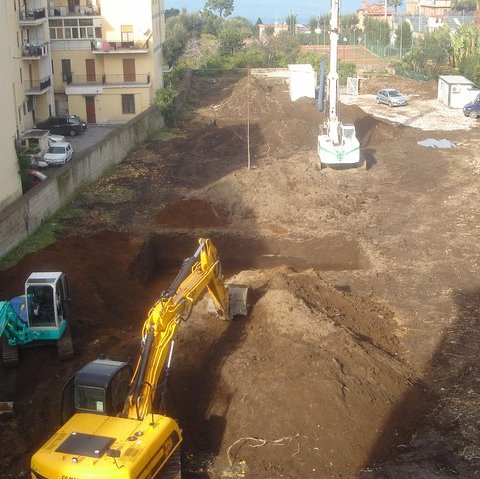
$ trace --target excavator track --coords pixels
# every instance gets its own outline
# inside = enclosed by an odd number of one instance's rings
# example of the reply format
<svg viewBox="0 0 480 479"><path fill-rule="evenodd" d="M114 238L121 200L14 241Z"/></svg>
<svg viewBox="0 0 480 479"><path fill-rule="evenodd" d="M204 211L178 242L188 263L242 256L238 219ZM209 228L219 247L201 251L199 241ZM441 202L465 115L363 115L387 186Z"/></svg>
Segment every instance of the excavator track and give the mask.
<svg viewBox="0 0 480 479"><path fill-rule="evenodd" d="M181 449L179 446L175 451L162 469L157 475L155 479L182 479L181 466Z"/></svg>
<svg viewBox="0 0 480 479"><path fill-rule="evenodd" d="M2 338L1 350L2 348L2 359L3 365L9 367L18 365L19 361L18 351L18 347L9 345L7 338L4 335Z"/></svg>
<svg viewBox="0 0 480 479"><path fill-rule="evenodd" d="M62 337L57 343L58 357L62 360L67 360L72 358L74 353L72 340L71 335L70 327L68 325Z"/></svg>

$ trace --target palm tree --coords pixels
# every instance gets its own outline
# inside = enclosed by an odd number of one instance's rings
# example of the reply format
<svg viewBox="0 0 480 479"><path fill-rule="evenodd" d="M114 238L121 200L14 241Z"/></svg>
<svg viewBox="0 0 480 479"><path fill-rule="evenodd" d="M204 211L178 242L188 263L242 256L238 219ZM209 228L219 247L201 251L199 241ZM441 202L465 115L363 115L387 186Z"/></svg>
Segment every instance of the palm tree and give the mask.
<svg viewBox="0 0 480 479"><path fill-rule="evenodd" d="M397 16L397 11L398 7L402 6L403 2L403 0L388 0L388 6L393 6L395 10L395 16ZM478 0L476 1L480 1L480 0Z"/></svg>

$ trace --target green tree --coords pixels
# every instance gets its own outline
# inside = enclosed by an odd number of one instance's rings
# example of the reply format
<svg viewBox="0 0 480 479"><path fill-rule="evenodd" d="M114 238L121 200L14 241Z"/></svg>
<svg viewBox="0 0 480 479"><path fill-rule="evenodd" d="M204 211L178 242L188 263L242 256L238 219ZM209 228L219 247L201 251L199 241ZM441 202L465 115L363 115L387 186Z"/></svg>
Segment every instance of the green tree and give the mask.
<svg viewBox="0 0 480 479"><path fill-rule="evenodd" d="M166 23L166 38L162 46L164 59L171 68L176 60L180 57L184 50L186 44L189 38L189 33L182 21L180 16L169 17Z"/></svg>
<svg viewBox="0 0 480 479"><path fill-rule="evenodd" d="M388 45L390 41L390 28L387 22L383 20L380 20L369 17L366 17L364 24L364 32L369 42L373 44L377 43L384 46Z"/></svg>
<svg viewBox="0 0 480 479"><path fill-rule="evenodd" d="M431 33L426 33L415 45L412 50L411 59L413 69L418 72L430 75L436 75L452 66L452 49L449 28L440 28Z"/></svg>
<svg viewBox="0 0 480 479"><path fill-rule="evenodd" d="M175 8L170 8L165 10L165 20L167 20L171 17L180 15L180 10Z"/></svg>
<svg viewBox="0 0 480 479"><path fill-rule="evenodd" d="M476 8L476 0L451 0L451 9L456 12L469 11L474 11Z"/></svg>
<svg viewBox="0 0 480 479"><path fill-rule="evenodd" d="M219 53L224 56L229 55L233 55L241 49L242 49L244 45L245 33L241 30L237 28L229 26L225 26L227 27L223 28L218 38L219 44Z"/></svg>
<svg viewBox="0 0 480 479"><path fill-rule="evenodd" d="M203 10L201 14L202 26L202 34L208 34L218 36L221 30L224 20L223 18L219 17L212 12L208 10Z"/></svg>
<svg viewBox="0 0 480 479"><path fill-rule="evenodd" d="M285 22L288 26L288 32L292 35L296 34L297 15L292 13L286 17Z"/></svg>
<svg viewBox="0 0 480 479"><path fill-rule="evenodd" d="M411 50L413 38L413 35L411 27L409 23L403 20L397 27L395 34L395 45L399 52L401 57Z"/></svg>
<svg viewBox="0 0 480 479"><path fill-rule="evenodd" d="M467 78L474 82L477 88L480 87L480 53L478 53L466 58L460 63L459 68L459 72Z"/></svg>
<svg viewBox="0 0 480 479"><path fill-rule="evenodd" d="M205 9L214 12L218 12L219 17L223 18L229 16L233 12L234 8L234 0L207 0L205 3Z"/></svg>

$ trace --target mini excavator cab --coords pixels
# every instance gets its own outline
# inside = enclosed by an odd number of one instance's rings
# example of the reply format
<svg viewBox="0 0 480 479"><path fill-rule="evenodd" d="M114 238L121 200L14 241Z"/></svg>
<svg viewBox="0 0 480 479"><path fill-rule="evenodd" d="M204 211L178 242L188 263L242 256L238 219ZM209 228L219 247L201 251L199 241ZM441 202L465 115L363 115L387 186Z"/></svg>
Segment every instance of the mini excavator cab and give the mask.
<svg viewBox="0 0 480 479"><path fill-rule="evenodd" d="M9 314L8 318L0 319L0 335L2 343L2 360L4 365L11 366L18 364L19 359L18 352L18 347L52 344L56 344L60 360L69 359L73 356L73 345L70 332L70 300L66 275L61 272L32 272L26 281L24 294L16 297L9 301L13 314Z"/></svg>

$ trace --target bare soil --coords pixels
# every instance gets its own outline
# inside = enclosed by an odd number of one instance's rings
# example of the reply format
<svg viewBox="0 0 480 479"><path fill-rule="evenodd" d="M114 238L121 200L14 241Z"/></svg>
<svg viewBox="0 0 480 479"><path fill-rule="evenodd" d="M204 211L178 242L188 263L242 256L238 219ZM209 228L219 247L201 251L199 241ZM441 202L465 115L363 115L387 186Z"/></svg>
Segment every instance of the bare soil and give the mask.
<svg viewBox="0 0 480 479"><path fill-rule="evenodd" d="M30 271L54 270L67 272L73 302L75 359L59 363L54 347L23 350L18 369L0 369L2 396L16 402L16 417L1 424L0 477L26 477L31 455L58 427L62 386L76 369L103 353L114 359L137 358L142 321L161 291L173 280L183 259L193 253L197 237L211 237L219 251L228 281L252 286L255 295L250 317L225 323L206 314L205 299L198 304L188 322L181 325L170 384L177 417L184 431L184 478L427 478L474 477L480 470L477 423L479 419L478 326L480 308L478 183L480 171L478 124L463 130L435 129L428 132L366 112L356 105L341 105L342 119L355 123L368 169L317 169L316 136L324 119L312 100L289 101L287 86L279 80L195 78L190 96L192 115L178 123L178 136L165 140L154 139L139 147L121 165L74 200L72 212L61 221L57 243L22 259L16 266L0 272L0 297L9 298L19 293ZM444 150L418 146L425 137L450 139L458 147ZM403 79L401 88L432 98L432 86ZM400 87L393 76L384 86ZM381 87L371 81L372 92Z"/></svg>

